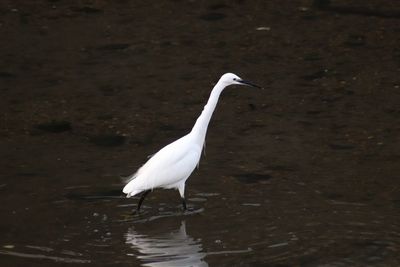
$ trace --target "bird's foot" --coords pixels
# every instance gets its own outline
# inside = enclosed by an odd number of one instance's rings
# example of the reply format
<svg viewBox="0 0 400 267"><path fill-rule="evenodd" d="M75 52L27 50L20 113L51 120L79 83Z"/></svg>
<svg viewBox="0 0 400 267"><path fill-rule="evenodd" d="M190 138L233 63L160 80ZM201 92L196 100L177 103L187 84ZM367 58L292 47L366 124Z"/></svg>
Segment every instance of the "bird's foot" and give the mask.
<svg viewBox="0 0 400 267"><path fill-rule="evenodd" d="M141 211L137 209L136 209L132 211L132 215L140 215L141 213Z"/></svg>
<svg viewBox="0 0 400 267"><path fill-rule="evenodd" d="M195 211L194 207L189 207L191 206L187 207L184 209L183 208L183 213L193 213L191 212Z"/></svg>

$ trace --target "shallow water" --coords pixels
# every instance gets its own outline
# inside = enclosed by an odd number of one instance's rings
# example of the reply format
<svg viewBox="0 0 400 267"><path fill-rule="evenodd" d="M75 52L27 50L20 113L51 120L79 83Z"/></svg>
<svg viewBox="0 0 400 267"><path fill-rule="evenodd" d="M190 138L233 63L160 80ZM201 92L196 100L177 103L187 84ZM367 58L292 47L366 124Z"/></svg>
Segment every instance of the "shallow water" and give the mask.
<svg viewBox="0 0 400 267"><path fill-rule="evenodd" d="M0 250L4 264L20 264L27 262L41 265L59 263L84 264L111 264L153 266L205 266L239 264L301 264L314 266L322 263L332 266L395 264L399 252L400 231L395 210L364 203L324 200L319 193L314 193L314 202L302 201L298 193L281 191L281 196L273 201L269 198L260 199L261 190L272 191L271 185L258 185L252 188L241 185L242 191L249 191L236 200L230 195L208 192L191 193L188 201L190 210L186 212L181 211L178 193L158 190L144 203L142 213L136 216L131 213L135 206L134 202L114 193L106 194L101 190L83 187L71 187L64 189L68 194L46 204L42 204L43 208L53 209L52 217L33 211L34 205L21 213L35 213L36 219L24 221L30 225L25 228L22 223L12 226L18 231L18 235L9 233ZM13 217L19 218L18 212L14 211ZM65 211L69 216L58 217ZM168 194L168 202L162 201ZM90 193L81 192L89 189ZM70 193L76 190L76 195Z"/></svg>
<svg viewBox="0 0 400 267"><path fill-rule="evenodd" d="M400 266L400 174L399 43L397 36L400 6L391 0L384 5L374 1L292 1L284 5L270 1L225 3L164 1L150 4L125 1L109 2L97 1L74 4L61 1L43 1L36 4L7 2L0 3L0 31L6 42L0 42L0 80L1 100L0 111L0 201L0 266L104 265L119 266ZM214 82L228 70L264 86L266 90L233 87L223 93L209 128L206 153L197 169L189 179L186 190L189 211L182 212L178 191L156 190L146 198L140 214L132 215L139 198L126 199L121 192L123 185L121 177L131 174L152 154L164 145L187 133L202 109Z"/></svg>

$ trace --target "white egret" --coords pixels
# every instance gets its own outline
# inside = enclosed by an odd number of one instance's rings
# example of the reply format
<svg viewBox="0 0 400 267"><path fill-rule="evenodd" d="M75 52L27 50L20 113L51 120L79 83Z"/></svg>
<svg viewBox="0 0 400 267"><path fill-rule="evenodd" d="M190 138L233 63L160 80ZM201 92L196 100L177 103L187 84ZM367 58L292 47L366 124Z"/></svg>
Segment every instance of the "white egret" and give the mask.
<svg viewBox="0 0 400 267"><path fill-rule="evenodd" d="M186 203L184 195L186 181L198 164L201 156L201 151L204 145L208 125L215 109L221 92L229 85L246 85L259 88L261 87L244 80L232 73L227 73L222 76L214 87L206 104L201 114L198 118L190 133L171 143L164 147L152 156L138 171L128 178L128 182L123 189L123 193L127 194L128 198L143 192L137 206L137 212L139 212L141 206L146 196L155 188L173 189L172 188L178 189L182 200L183 209L186 210Z"/></svg>

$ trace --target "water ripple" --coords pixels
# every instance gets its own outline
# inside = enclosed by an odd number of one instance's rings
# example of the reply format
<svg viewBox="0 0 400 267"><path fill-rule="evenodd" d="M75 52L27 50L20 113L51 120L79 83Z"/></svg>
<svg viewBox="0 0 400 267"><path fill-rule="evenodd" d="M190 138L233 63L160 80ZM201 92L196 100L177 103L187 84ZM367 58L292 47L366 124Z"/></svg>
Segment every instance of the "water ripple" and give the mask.
<svg viewBox="0 0 400 267"><path fill-rule="evenodd" d="M139 233L132 228L129 229L125 236L126 240L126 243L139 252L139 255L130 253L126 255L133 255L142 261L142 266L160 267L161 266L208 266L208 263L204 261L204 258L207 254L203 250L200 240L196 240L186 233L186 225L183 220L179 229L172 232L152 237Z"/></svg>
<svg viewBox="0 0 400 267"><path fill-rule="evenodd" d="M4 250L0 250L0 254L5 255L20 257L24 258L43 259L51 260L56 262L73 263L89 263L92 261L85 259L81 259L65 257L50 256L41 254L37 254L25 253L13 251Z"/></svg>

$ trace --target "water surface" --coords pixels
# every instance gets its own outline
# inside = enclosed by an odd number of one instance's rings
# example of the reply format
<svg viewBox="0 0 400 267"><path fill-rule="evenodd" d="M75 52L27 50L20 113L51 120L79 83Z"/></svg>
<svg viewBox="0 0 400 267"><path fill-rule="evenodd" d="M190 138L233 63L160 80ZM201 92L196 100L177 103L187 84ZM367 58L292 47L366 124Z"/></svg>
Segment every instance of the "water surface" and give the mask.
<svg viewBox="0 0 400 267"><path fill-rule="evenodd" d="M393 266L400 266L400 185L398 177L400 172L399 41L397 36L400 7L396 1L372 1L291 1L285 4L269 1L250 2L168 1L151 3L88 1L73 4L62 1L41 1L34 3L0 3L1 22L0 65L0 171L0 266L7 266ZM200 113L214 83L221 74L230 71L263 86L265 91L234 86L224 91L209 128L206 154L195 172L188 181L186 193L191 211L182 213L178 191L154 190L145 201L141 215L132 215L138 199L126 199L121 192L123 185L121 178L132 173L161 147L187 133Z"/></svg>

